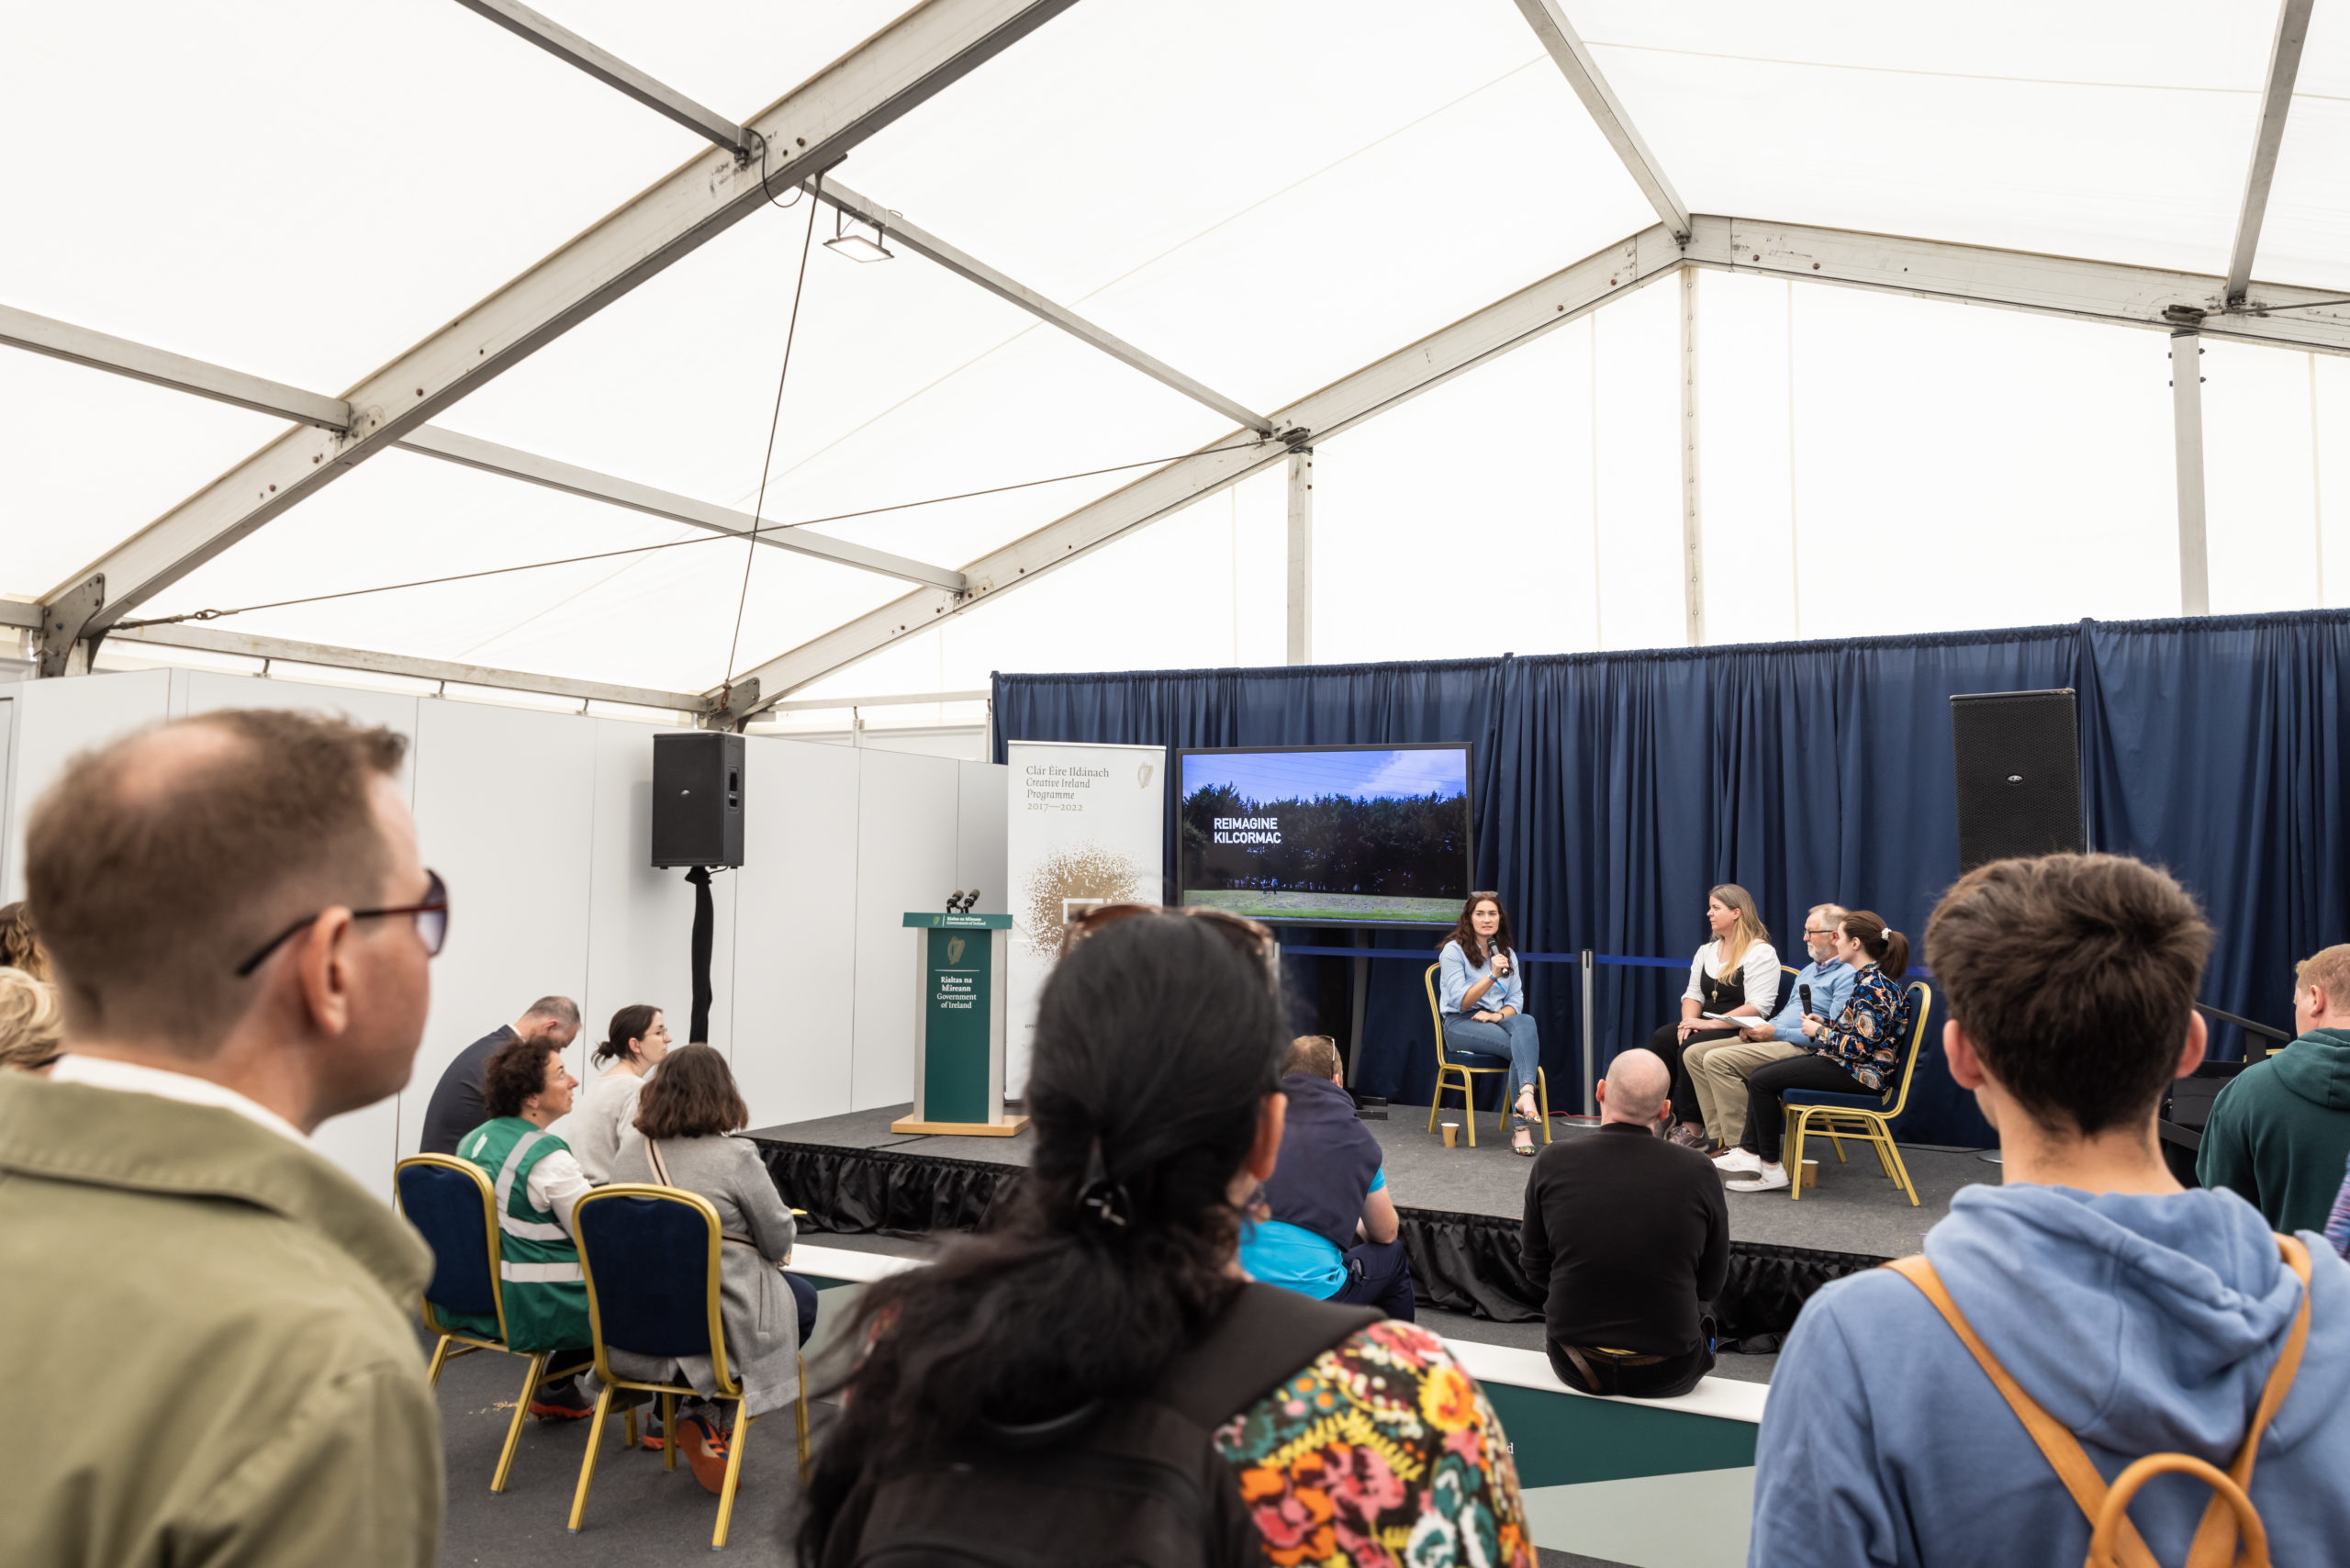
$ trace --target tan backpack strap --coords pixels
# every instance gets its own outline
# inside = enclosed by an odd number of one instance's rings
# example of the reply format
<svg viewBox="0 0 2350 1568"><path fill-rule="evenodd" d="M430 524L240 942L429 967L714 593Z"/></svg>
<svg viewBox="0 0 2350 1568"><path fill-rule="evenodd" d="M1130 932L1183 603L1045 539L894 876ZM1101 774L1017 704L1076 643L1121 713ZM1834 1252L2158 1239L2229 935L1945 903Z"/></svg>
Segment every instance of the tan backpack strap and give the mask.
<svg viewBox="0 0 2350 1568"><path fill-rule="evenodd" d="M2159 1473L2178 1473L2198 1477L2212 1488L2213 1497L2188 1559L2190 1568L2201 1568L2207 1562L2214 1568L2271 1568L2265 1527L2244 1488L2228 1473L2195 1456L2177 1452L2149 1454L2130 1464L2116 1479L2097 1518L2084 1568L2108 1568L2113 1562L2114 1532L2128 1529L2126 1508L2144 1482ZM2223 1540L2210 1528L2214 1514L2227 1520ZM2236 1539L2240 1529L2244 1542L2242 1553L2237 1553Z"/></svg>
<svg viewBox="0 0 2350 1568"><path fill-rule="evenodd" d="M2267 1380L2239 1450L2227 1473L2233 1492L2247 1497L2258 1448L2266 1428L2284 1400L2296 1375L2306 1344L2311 1315L2310 1294L2311 1265L2306 1247L2292 1235L2276 1235L2281 1258L2302 1283L2302 1298L2291 1330ZM2214 1495L2199 1525L2187 1561L2188 1568L2225 1568L2230 1562L2266 1562L2265 1540L2250 1527L2243 1532L2248 1543L2245 1556L2237 1556L2238 1512L2227 1491L2214 1484Z"/></svg>
<svg viewBox="0 0 2350 1568"><path fill-rule="evenodd" d="M645 1143L648 1160L659 1185L675 1186L669 1177L660 1152L657 1140L647 1137Z"/></svg>
<svg viewBox="0 0 2350 1568"><path fill-rule="evenodd" d="M1991 1354L1964 1318L1929 1260L1921 1255L1895 1260L1884 1265L1913 1283L1938 1310L1999 1392L2093 1528L2100 1525L2109 1490L2075 1436L2034 1401ZM2111 1560L2125 1568L2160 1568L2134 1526L2119 1509L2109 1529Z"/></svg>

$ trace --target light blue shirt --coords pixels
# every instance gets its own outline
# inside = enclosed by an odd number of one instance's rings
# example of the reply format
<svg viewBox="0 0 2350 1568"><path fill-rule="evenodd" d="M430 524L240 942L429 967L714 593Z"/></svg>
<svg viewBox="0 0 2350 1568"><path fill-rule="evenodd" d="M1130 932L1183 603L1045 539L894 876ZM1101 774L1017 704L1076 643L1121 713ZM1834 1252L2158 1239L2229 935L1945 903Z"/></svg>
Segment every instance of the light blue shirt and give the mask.
<svg viewBox="0 0 2350 1568"><path fill-rule="evenodd" d="M1507 973L1494 982L1472 1007L1464 1007L1463 1000L1470 988L1491 975L1490 963L1472 968L1459 941L1449 941L1441 950L1438 992L1443 1012L1464 1014L1477 1011L1499 1012L1505 1005L1524 1014L1526 1008L1521 960L1513 952Z"/></svg>
<svg viewBox="0 0 2350 1568"><path fill-rule="evenodd" d="M1804 1013L1800 987L1809 986L1812 995L1811 1012L1831 1023L1840 1016L1851 996L1855 981L1855 971L1841 960L1833 958L1804 967L1789 984L1785 1005L1770 1020L1775 1040L1800 1047L1809 1047L1814 1043L1802 1031Z"/></svg>
<svg viewBox="0 0 2350 1568"><path fill-rule="evenodd" d="M1346 1285L1348 1273L1342 1250L1326 1238L1308 1229L1287 1222L1269 1220L1244 1224L1239 1247L1240 1266L1252 1279L1302 1294L1318 1300L1327 1300ZM1383 1167L1375 1172L1369 1190L1375 1193L1387 1186Z"/></svg>

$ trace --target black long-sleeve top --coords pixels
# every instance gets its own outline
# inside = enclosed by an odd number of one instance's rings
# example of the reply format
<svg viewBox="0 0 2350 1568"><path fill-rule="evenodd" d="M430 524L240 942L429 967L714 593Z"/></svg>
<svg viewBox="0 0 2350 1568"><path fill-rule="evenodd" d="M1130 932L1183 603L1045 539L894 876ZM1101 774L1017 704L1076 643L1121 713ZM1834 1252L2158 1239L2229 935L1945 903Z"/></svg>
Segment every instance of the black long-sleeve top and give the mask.
<svg viewBox="0 0 2350 1568"><path fill-rule="evenodd" d="M1726 1282L1729 1242L1726 1202L1720 1179L1703 1154L1658 1137L1642 1125L1610 1123L1546 1147L1529 1174L1521 1237L1521 1260L1528 1279L1546 1287L1546 1330L1550 1342L1670 1356L1689 1351L1700 1338L1700 1313Z"/></svg>

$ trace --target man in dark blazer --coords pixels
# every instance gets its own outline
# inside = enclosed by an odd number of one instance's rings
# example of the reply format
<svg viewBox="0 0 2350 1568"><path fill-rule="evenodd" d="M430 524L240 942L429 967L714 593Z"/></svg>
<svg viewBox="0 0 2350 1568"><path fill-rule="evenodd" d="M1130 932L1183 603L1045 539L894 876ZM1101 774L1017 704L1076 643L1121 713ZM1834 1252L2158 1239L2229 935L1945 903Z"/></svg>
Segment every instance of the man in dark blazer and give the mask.
<svg viewBox="0 0 2350 1568"><path fill-rule="evenodd" d="M503 1025L465 1047L444 1072L427 1103L420 1151L453 1156L463 1137L489 1119L481 1096L482 1066L505 1044L531 1034L545 1037L561 1048L568 1048L579 1033L580 1014L576 1002L562 995L540 997L514 1024Z"/></svg>

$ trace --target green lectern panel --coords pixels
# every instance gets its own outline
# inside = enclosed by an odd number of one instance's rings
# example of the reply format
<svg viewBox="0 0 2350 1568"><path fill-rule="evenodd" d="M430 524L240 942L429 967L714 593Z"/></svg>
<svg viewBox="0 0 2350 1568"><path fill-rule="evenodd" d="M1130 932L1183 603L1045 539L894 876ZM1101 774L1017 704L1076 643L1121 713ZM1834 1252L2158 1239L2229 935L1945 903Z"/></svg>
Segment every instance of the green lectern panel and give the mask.
<svg viewBox="0 0 2350 1568"><path fill-rule="evenodd" d="M986 931L934 929L927 932L926 1035L923 1114L930 1122L985 1122L990 1119L989 1086L992 1012L990 940Z"/></svg>

